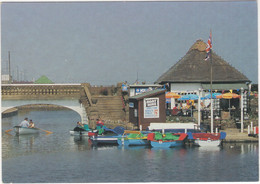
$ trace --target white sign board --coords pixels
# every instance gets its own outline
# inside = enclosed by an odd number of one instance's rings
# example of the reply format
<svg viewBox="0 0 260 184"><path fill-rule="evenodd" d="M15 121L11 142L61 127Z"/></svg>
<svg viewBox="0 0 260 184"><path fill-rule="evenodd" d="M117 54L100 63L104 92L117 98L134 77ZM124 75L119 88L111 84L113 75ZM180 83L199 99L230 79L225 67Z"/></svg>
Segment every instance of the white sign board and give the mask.
<svg viewBox="0 0 260 184"><path fill-rule="evenodd" d="M144 118L159 118L159 98L144 98Z"/></svg>

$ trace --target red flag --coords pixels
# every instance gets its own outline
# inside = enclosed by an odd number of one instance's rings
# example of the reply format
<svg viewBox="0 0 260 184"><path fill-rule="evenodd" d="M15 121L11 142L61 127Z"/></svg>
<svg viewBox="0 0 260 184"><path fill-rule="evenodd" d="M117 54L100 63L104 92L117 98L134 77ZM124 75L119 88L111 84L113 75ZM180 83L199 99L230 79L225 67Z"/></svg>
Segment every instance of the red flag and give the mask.
<svg viewBox="0 0 260 184"><path fill-rule="evenodd" d="M208 60L210 58L210 54L212 49L212 34L210 30L210 35L207 43L206 52L206 56L205 60Z"/></svg>

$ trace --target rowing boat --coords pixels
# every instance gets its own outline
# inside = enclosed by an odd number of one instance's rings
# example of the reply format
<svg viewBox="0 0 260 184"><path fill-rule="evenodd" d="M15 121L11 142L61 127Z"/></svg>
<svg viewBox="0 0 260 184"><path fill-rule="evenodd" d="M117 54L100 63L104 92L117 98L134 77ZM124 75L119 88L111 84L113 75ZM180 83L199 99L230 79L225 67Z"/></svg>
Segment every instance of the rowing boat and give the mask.
<svg viewBox="0 0 260 184"><path fill-rule="evenodd" d="M104 130L103 135L97 135L96 133L92 136L89 137L90 141L91 139L92 144L96 146L96 145L105 144L118 144L117 142L118 138L121 138L123 133L124 133L124 129L125 128L117 126L119 127L114 128L116 129L112 129L104 128Z"/></svg>
<svg viewBox="0 0 260 184"><path fill-rule="evenodd" d="M194 133L188 132L188 139L193 140L195 146L205 147L209 147L216 146L214 147L220 146L223 139L225 139L226 135L226 133L225 132L215 133Z"/></svg>
<svg viewBox="0 0 260 184"><path fill-rule="evenodd" d="M168 133L162 134L164 133L155 132L157 133L149 133L147 139L148 140L150 141L151 146L157 148L155 147L162 148L168 148L172 147L181 146L184 144L184 140L186 139L187 135L186 133Z"/></svg>
<svg viewBox="0 0 260 184"><path fill-rule="evenodd" d="M121 136L123 137L118 138L117 142L121 147L121 145L130 146L142 146L149 145L149 141L147 139L147 134L151 132L138 131L126 130L125 130L123 135Z"/></svg>
<svg viewBox="0 0 260 184"><path fill-rule="evenodd" d="M15 133L19 135L34 134L39 133L39 129L35 128L30 128L18 126L14 126Z"/></svg>

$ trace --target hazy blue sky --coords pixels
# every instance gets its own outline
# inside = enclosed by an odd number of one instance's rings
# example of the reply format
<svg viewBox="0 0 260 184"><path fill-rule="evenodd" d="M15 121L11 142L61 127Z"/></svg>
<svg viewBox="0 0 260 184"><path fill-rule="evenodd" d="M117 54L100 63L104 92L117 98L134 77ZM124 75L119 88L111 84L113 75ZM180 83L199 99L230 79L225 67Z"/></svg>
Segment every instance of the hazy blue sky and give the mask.
<svg viewBox="0 0 260 184"><path fill-rule="evenodd" d="M18 76L28 80L37 79L43 74L57 83L74 82L72 83L88 82L94 85L108 85L123 81L134 82L137 78L137 72L139 80L153 83L161 75L182 58L197 39L202 39L206 43L212 28L213 46L213 51L248 77L253 83L257 83L258 78L257 37L257 3L253 1L231 2L109 2L53 3L2 3L1 11L2 71L6 70L9 50L11 54L11 65L13 77L17 79L17 70L26 74Z"/></svg>

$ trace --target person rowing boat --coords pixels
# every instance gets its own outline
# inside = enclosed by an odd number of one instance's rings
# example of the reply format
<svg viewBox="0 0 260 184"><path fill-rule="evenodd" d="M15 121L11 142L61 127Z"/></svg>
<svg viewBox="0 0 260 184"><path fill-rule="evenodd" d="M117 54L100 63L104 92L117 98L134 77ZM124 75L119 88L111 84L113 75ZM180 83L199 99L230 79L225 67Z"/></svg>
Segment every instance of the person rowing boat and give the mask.
<svg viewBox="0 0 260 184"><path fill-rule="evenodd" d="M22 127L27 127L28 129L29 125L28 118L27 117L18 125Z"/></svg>
<svg viewBox="0 0 260 184"><path fill-rule="evenodd" d="M74 129L74 131L87 131L84 129L84 125L80 122L77 122L77 125Z"/></svg>

